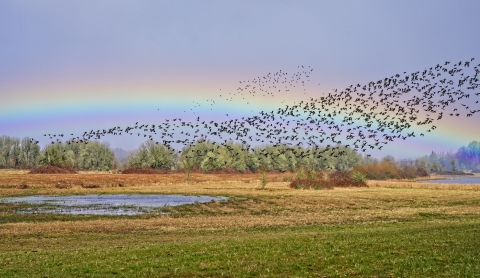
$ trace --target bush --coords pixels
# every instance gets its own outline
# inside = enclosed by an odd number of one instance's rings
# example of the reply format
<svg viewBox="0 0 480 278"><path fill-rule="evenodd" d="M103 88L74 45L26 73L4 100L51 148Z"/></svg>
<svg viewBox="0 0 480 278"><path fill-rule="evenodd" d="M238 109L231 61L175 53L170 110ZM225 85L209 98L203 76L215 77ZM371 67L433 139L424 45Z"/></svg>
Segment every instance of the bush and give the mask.
<svg viewBox="0 0 480 278"><path fill-rule="evenodd" d="M260 184L261 182L261 188L264 189L267 183L266 173L268 169L268 166L265 164L261 164L259 168L261 175Z"/></svg>
<svg viewBox="0 0 480 278"><path fill-rule="evenodd" d="M418 168L417 166L417 172L416 170L417 177L429 177L430 175L427 170L423 166L419 166Z"/></svg>
<svg viewBox="0 0 480 278"><path fill-rule="evenodd" d="M298 180L306 180L307 178L307 172L305 168L301 165L297 165L295 168L295 179Z"/></svg>
<svg viewBox="0 0 480 278"><path fill-rule="evenodd" d="M429 176L428 172L423 166L419 166L409 165L399 166L395 163L391 161L382 161L377 163L372 164L368 164L354 167L354 171L357 171L363 173L367 179L375 180L398 179L412 179L418 177L422 177Z"/></svg>
<svg viewBox="0 0 480 278"><path fill-rule="evenodd" d="M412 179L416 177L417 175L417 167L416 167L412 165L406 165L402 167L402 178L407 179Z"/></svg>
<svg viewBox="0 0 480 278"><path fill-rule="evenodd" d="M359 171L353 171L351 174L351 178L354 184L361 185L366 185L366 175Z"/></svg>
<svg viewBox="0 0 480 278"><path fill-rule="evenodd" d="M322 180L299 179L298 179L290 183L290 187L292 188L299 189L331 189L332 187L329 183Z"/></svg>
<svg viewBox="0 0 480 278"><path fill-rule="evenodd" d="M350 171L337 171L330 174L329 177L328 181L331 186L336 187L345 187L358 186L353 180Z"/></svg>
<svg viewBox="0 0 480 278"><path fill-rule="evenodd" d="M323 172L318 172L315 180L309 179L297 179L289 184L291 188L304 189L326 189L336 187L351 187L366 186L366 179L364 174L358 171L354 172L348 171L336 171L331 173Z"/></svg>
<svg viewBox="0 0 480 278"><path fill-rule="evenodd" d="M401 170L397 166L394 162L388 161L383 161L378 163L372 164L368 164L355 167L353 171L358 171L364 173L367 179L378 180L394 179L398 179L402 178Z"/></svg>

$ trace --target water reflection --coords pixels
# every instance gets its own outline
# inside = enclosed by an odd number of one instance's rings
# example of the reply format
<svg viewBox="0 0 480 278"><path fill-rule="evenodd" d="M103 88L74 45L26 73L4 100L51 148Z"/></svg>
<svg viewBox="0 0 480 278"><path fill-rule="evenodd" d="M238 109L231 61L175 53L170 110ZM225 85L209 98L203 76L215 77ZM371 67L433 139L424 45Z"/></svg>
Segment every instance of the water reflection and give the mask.
<svg viewBox="0 0 480 278"><path fill-rule="evenodd" d="M446 176L445 179L437 180L427 180L419 181L420 182L427 183L431 183L450 184L480 184L480 178L478 177L474 177L468 176L470 177L458 176Z"/></svg>
<svg viewBox="0 0 480 278"><path fill-rule="evenodd" d="M82 214L105 215L133 215L151 212L160 207L186 205L184 204L205 203L215 201L226 201L227 197L197 196L175 195L84 195L82 196L37 196L17 197L1 198L0 202L9 203L20 203L36 205L43 205L39 208L31 208L25 209L19 212L26 213L44 213L67 214Z"/></svg>

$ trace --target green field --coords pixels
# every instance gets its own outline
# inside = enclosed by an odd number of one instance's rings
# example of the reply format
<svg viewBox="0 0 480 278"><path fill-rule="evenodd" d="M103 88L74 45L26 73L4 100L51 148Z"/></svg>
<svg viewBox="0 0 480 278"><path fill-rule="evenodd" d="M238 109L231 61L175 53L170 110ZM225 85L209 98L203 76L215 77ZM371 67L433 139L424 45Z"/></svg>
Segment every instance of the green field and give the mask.
<svg viewBox="0 0 480 278"><path fill-rule="evenodd" d="M277 276L282 277L354 276L437 277L477 277L480 273L480 240L480 218L452 220L437 220L429 216L423 221L389 224L361 225L318 225L298 227L277 227L245 229L164 231L160 230L119 233L55 233L43 235L13 236L2 237L2 252L0 256L0 277L26 276L49 277L81 276L85 277L130 276L235 277Z"/></svg>

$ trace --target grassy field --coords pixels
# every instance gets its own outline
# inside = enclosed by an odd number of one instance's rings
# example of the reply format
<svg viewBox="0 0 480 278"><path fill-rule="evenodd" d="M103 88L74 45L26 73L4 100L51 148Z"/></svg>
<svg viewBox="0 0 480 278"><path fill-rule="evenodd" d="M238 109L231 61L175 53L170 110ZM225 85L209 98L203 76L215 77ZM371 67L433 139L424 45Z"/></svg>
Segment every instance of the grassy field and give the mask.
<svg viewBox="0 0 480 278"><path fill-rule="evenodd" d="M480 277L480 186L460 185L417 184L412 181L396 182L369 181L369 188L337 188L330 190L295 190L288 187L291 174L270 174L266 190L260 190L259 175L210 175L194 174L190 182L186 183L182 174L158 175L116 175L87 173L72 175L29 175L24 172L1 171L0 176L0 197L45 194L53 195L86 194L176 194L228 196L231 201L163 208L169 214L148 214L136 216L99 216L32 214L19 214L15 211L27 205L0 204L0 277L103 277L107 276L132 277L338 277L343 276L380 277Z"/></svg>

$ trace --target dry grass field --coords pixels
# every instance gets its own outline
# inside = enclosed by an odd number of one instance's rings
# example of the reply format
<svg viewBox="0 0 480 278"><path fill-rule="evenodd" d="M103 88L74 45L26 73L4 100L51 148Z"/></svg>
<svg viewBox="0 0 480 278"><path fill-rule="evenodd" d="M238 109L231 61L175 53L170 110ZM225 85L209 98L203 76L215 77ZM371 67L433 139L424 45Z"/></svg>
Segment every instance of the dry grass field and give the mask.
<svg viewBox="0 0 480 278"><path fill-rule="evenodd" d="M32 250L63 250L65 257L76 248L109 248L113 245L132 247L141 244L188 244L213 241L250 240L273 237L281 238L311 233L308 227L341 227L337 230L328 232L332 235L345 229L388 229L394 227L405 229L424 227L450 228L456 225L470 225L476 232L480 221L480 185L419 184L412 181L368 181L368 187L356 188L337 188L326 190L307 190L291 189L288 185L294 174L269 174L265 190L260 189L260 174L219 174L215 175L193 174L189 183L182 174L130 175L99 173L84 173L64 175L33 175L20 171L0 171L0 197L38 195L129 194L175 194L225 196L231 198L226 202L214 202L165 208L166 214L149 214L133 216L80 216L33 214L17 214L15 205L0 203L0 251L10 260L8 276L21 271L13 266L20 262L13 257L22 258L21 252ZM219 276L207 264L205 273L192 270L185 266L181 268L185 276ZM228 276L244 276L249 271L245 270L239 273L231 272ZM170 271L161 275L157 272L151 272L160 275L169 276ZM365 272L368 277L376 272ZM470 273L478 274L475 267ZM69 275L80 276L76 271ZM138 276L150 276L147 272ZM64 247L68 241L68 251ZM470 256L466 260L476 260ZM46 275L41 270L39 276ZM392 272L394 276L401 272Z"/></svg>
<svg viewBox="0 0 480 278"><path fill-rule="evenodd" d="M146 217L123 218L107 217L95 220L45 222L39 223L26 221L14 223L5 223L0 226L0 234L17 233L34 233L52 231L115 231L145 229L200 228L241 228L263 226L324 224L357 222L368 223L398 221L415 217L422 214L434 214L452 218L464 215L480 215L480 185L433 184L417 183L413 181L369 181L369 188L336 188L329 190L301 190L288 188L288 181L292 174L270 174L268 183L265 190L260 190L259 174L220 174L216 175L200 174L192 174L191 181L187 183L182 174L142 175L101 174L43 175L36 175L13 173L1 173L0 178L0 197L30 195L139 194L177 194L223 196L232 197L228 203L213 202L205 204L169 208L169 214Z"/></svg>

